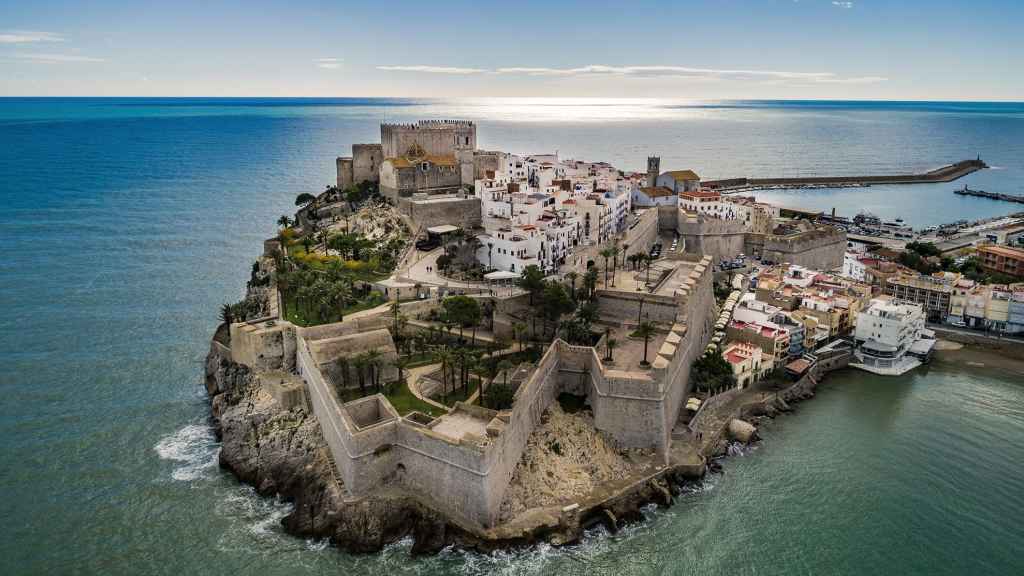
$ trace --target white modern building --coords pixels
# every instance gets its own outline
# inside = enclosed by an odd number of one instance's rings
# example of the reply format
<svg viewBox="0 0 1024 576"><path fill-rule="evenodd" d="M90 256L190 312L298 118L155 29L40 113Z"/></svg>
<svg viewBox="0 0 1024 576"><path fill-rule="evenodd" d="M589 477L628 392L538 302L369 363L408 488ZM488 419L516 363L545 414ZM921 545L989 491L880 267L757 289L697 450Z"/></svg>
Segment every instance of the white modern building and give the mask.
<svg viewBox="0 0 1024 576"><path fill-rule="evenodd" d="M850 366L883 375L900 375L920 365L929 359L935 343L934 333L924 328L926 316L922 306L917 304L898 304L887 298L876 298L858 315L854 333L855 343L854 358Z"/></svg>

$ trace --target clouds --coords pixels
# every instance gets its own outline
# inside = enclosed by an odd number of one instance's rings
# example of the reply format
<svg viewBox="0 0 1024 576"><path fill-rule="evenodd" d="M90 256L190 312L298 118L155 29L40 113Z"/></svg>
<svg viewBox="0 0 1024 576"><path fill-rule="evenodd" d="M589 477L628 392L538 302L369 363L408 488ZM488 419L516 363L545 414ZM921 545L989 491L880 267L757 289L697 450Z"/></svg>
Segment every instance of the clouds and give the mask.
<svg viewBox="0 0 1024 576"><path fill-rule="evenodd" d="M66 40L63 35L53 32L37 31L15 30L0 31L0 44L21 44L40 43L65 42Z"/></svg>
<svg viewBox="0 0 1024 576"><path fill-rule="evenodd" d="M456 75L467 75L488 73L485 69L458 67L421 65L413 65L411 66L377 66L376 68L383 71L410 72Z"/></svg>
<svg viewBox="0 0 1024 576"><path fill-rule="evenodd" d="M830 3L834 6L845 9L849 9L853 7L854 3L851 1L842 1L834 0Z"/></svg>
<svg viewBox="0 0 1024 576"><path fill-rule="evenodd" d="M31 63L44 64L77 63L96 63L105 62L105 59L72 54L38 53L19 53L12 56L14 60Z"/></svg>
<svg viewBox="0 0 1024 576"><path fill-rule="evenodd" d="M415 65L411 66L376 66L378 70L394 72L411 72L456 75L477 75L482 74L542 77L610 77L633 78L669 78L693 80L732 81L757 81L779 83L865 84L884 82L887 78L876 76L844 77L832 72L804 72L767 70L715 69L673 65L646 65L626 66L592 65L565 68L549 67L501 67L493 69L470 68L447 66Z"/></svg>
<svg viewBox="0 0 1024 576"><path fill-rule="evenodd" d="M91 57L78 54L78 48L73 48L70 53L13 53L3 59L7 61L34 64L97 63L106 61L102 58ZM29 47L26 45L50 43L64 43L70 41L63 35L55 32L18 30L8 30L0 32L0 45L11 45L15 47Z"/></svg>
<svg viewBox="0 0 1024 576"><path fill-rule="evenodd" d="M326 69L337 69L341 67L343 60L339 58L317 58L312 60L316 66L316 67Z"/></svg>

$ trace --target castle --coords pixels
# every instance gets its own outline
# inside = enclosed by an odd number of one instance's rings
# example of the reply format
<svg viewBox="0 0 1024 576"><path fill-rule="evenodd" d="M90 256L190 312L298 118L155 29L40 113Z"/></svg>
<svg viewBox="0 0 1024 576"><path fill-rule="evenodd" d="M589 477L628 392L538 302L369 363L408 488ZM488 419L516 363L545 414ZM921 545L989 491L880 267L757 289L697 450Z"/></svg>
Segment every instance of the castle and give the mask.
<svg viewBox="0 0 1024 576"><path fill-rule="evenodd" d="M377 144L352 144L352 157L337 157L337 186L342 189L366 181L378 183L382 194L396 202L401 198L407 198L417 193L439 194L457 192L464 186L471 186L477 173L486 167L489 155L476 149L476 126L472 121L454 120L422 120L412 124L381 124L381 142ZM478 151L480 156L479 167L477 161Z"/></svg>
<svg viewBox="0 0 1024 576"><path fill-rule="evenodd" d="M451 411L435 419L416 411L401 416L384 395L374 394L344 403L324 372L332 357L366 337L387 348L392 347L387 328L392 321L389 313L304 329L278 319L232 324L229 352L232 360L264 374L298 373L280 396L304 397L318 420L344 490L351 499L367 497L384 485L399 487L463 527L478 533L502 522L501 505L532 431L540 425L544 412L564 393L582 398L593 410L595 428L614 440L621 449L647 449L662 466L672 463L673 429L689 388L689 366L705 350L716 314L710 258L679 255L657 281L652 293L641 296L631 286L607 287L597 292L598 307L610 331L594 346L574 346L556 338L538 363L517 379L512 409L499 411L459 402ZM649 343L628 340L641 311L660 325ZM602 355L609 334L623 342L614 361ZM438 303L429 301L404 304L402 309L414 313ZM514 309L525 295L497 302L500 307ZM638 364L641 352L646 358L650 347L649 364Z"/></svg>

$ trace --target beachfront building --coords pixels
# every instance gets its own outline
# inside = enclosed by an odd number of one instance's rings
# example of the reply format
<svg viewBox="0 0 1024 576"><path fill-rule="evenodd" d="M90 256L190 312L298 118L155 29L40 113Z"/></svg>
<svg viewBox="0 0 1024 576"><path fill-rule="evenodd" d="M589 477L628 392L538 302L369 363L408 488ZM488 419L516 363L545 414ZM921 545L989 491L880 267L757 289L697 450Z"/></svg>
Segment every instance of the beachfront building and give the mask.
<svg viewBox="0 0 1024 576"><path fill-rule="evenodd" d="M925 311L927 318L932 321L940 321L949 315L951 301L956 283L962 278L961 274L949 272L939 272L932 275L899 274L887 279L883 291L898 302L920 304Z"/></svg>
<svg viewBox="0 0 1024 576"><path fill-rule="evenodd" d="M946 322L971 328L1011 334L1024 333L1024 284L1002 285L975 285L970 286L961 297L958 292L954 299L954 303ZM958 304L962 298L963 305Z"/></svg>
<svg viewBox="0 0 1024 576"><path fill-rule="evenodd" d="M805 346L809 349L826 342L852 330L858 313L866 306L871 296L871 287L865 283L799 266L782 264L774 266L760 273L755 294L758 300L792 313L791 318L805 327L804 338Z"/></svg>
<svg viewBox="0 0 1024 576"><path fill-rule="evenodd" d="M850 365L873 373L885 375L900 375L918 366L929 358L935 342L934 334L925 328L925 311L921 304L900 304L889 298L882 297L871 300L870 304L858 317L854 337L855 343L854 360Z"/></svg>
<svg viewBox="0 0 1024 576"><path fill-rule="evenodd" d="M1024 278L1024 249L1013 248L1006 246L985 245L978 248L977 253L981 267L988 272L1002 274L1013 277Z"/></svg>
<svg viewBox="0 0 1024 576"><path fill-rule="evenodd" d="M751 323L733 319L726 327L726 336L729 342L745 342L759 347L762 352L762 362L771 368L780 367L788 361L790 346L790 334L788 330L770 322L760 323Z"/></svg>
<svg viewBox="0 0 1024 576"><path fill-rule="evenodd" d="M748 387L767 374L772 368L771 363L764 363L761 347L745 342L730 342L722 351L722 356L731 366L738 388L742 389Z"/></svg>

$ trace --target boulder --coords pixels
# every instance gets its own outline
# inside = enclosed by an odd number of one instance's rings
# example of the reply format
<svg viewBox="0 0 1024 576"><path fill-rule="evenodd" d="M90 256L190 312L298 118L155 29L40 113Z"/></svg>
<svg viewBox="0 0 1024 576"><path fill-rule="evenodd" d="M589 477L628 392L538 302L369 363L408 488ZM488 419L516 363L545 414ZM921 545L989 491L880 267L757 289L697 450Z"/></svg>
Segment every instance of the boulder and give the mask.
<svg viewBox="0 0 1024 576"><path fill-rule="evenodd" d="M729 422L728 428L729 436L734 440L744 443L748 443L755 439L756 439L756 428L751 424L742 420L734 419Z"/></svg>

